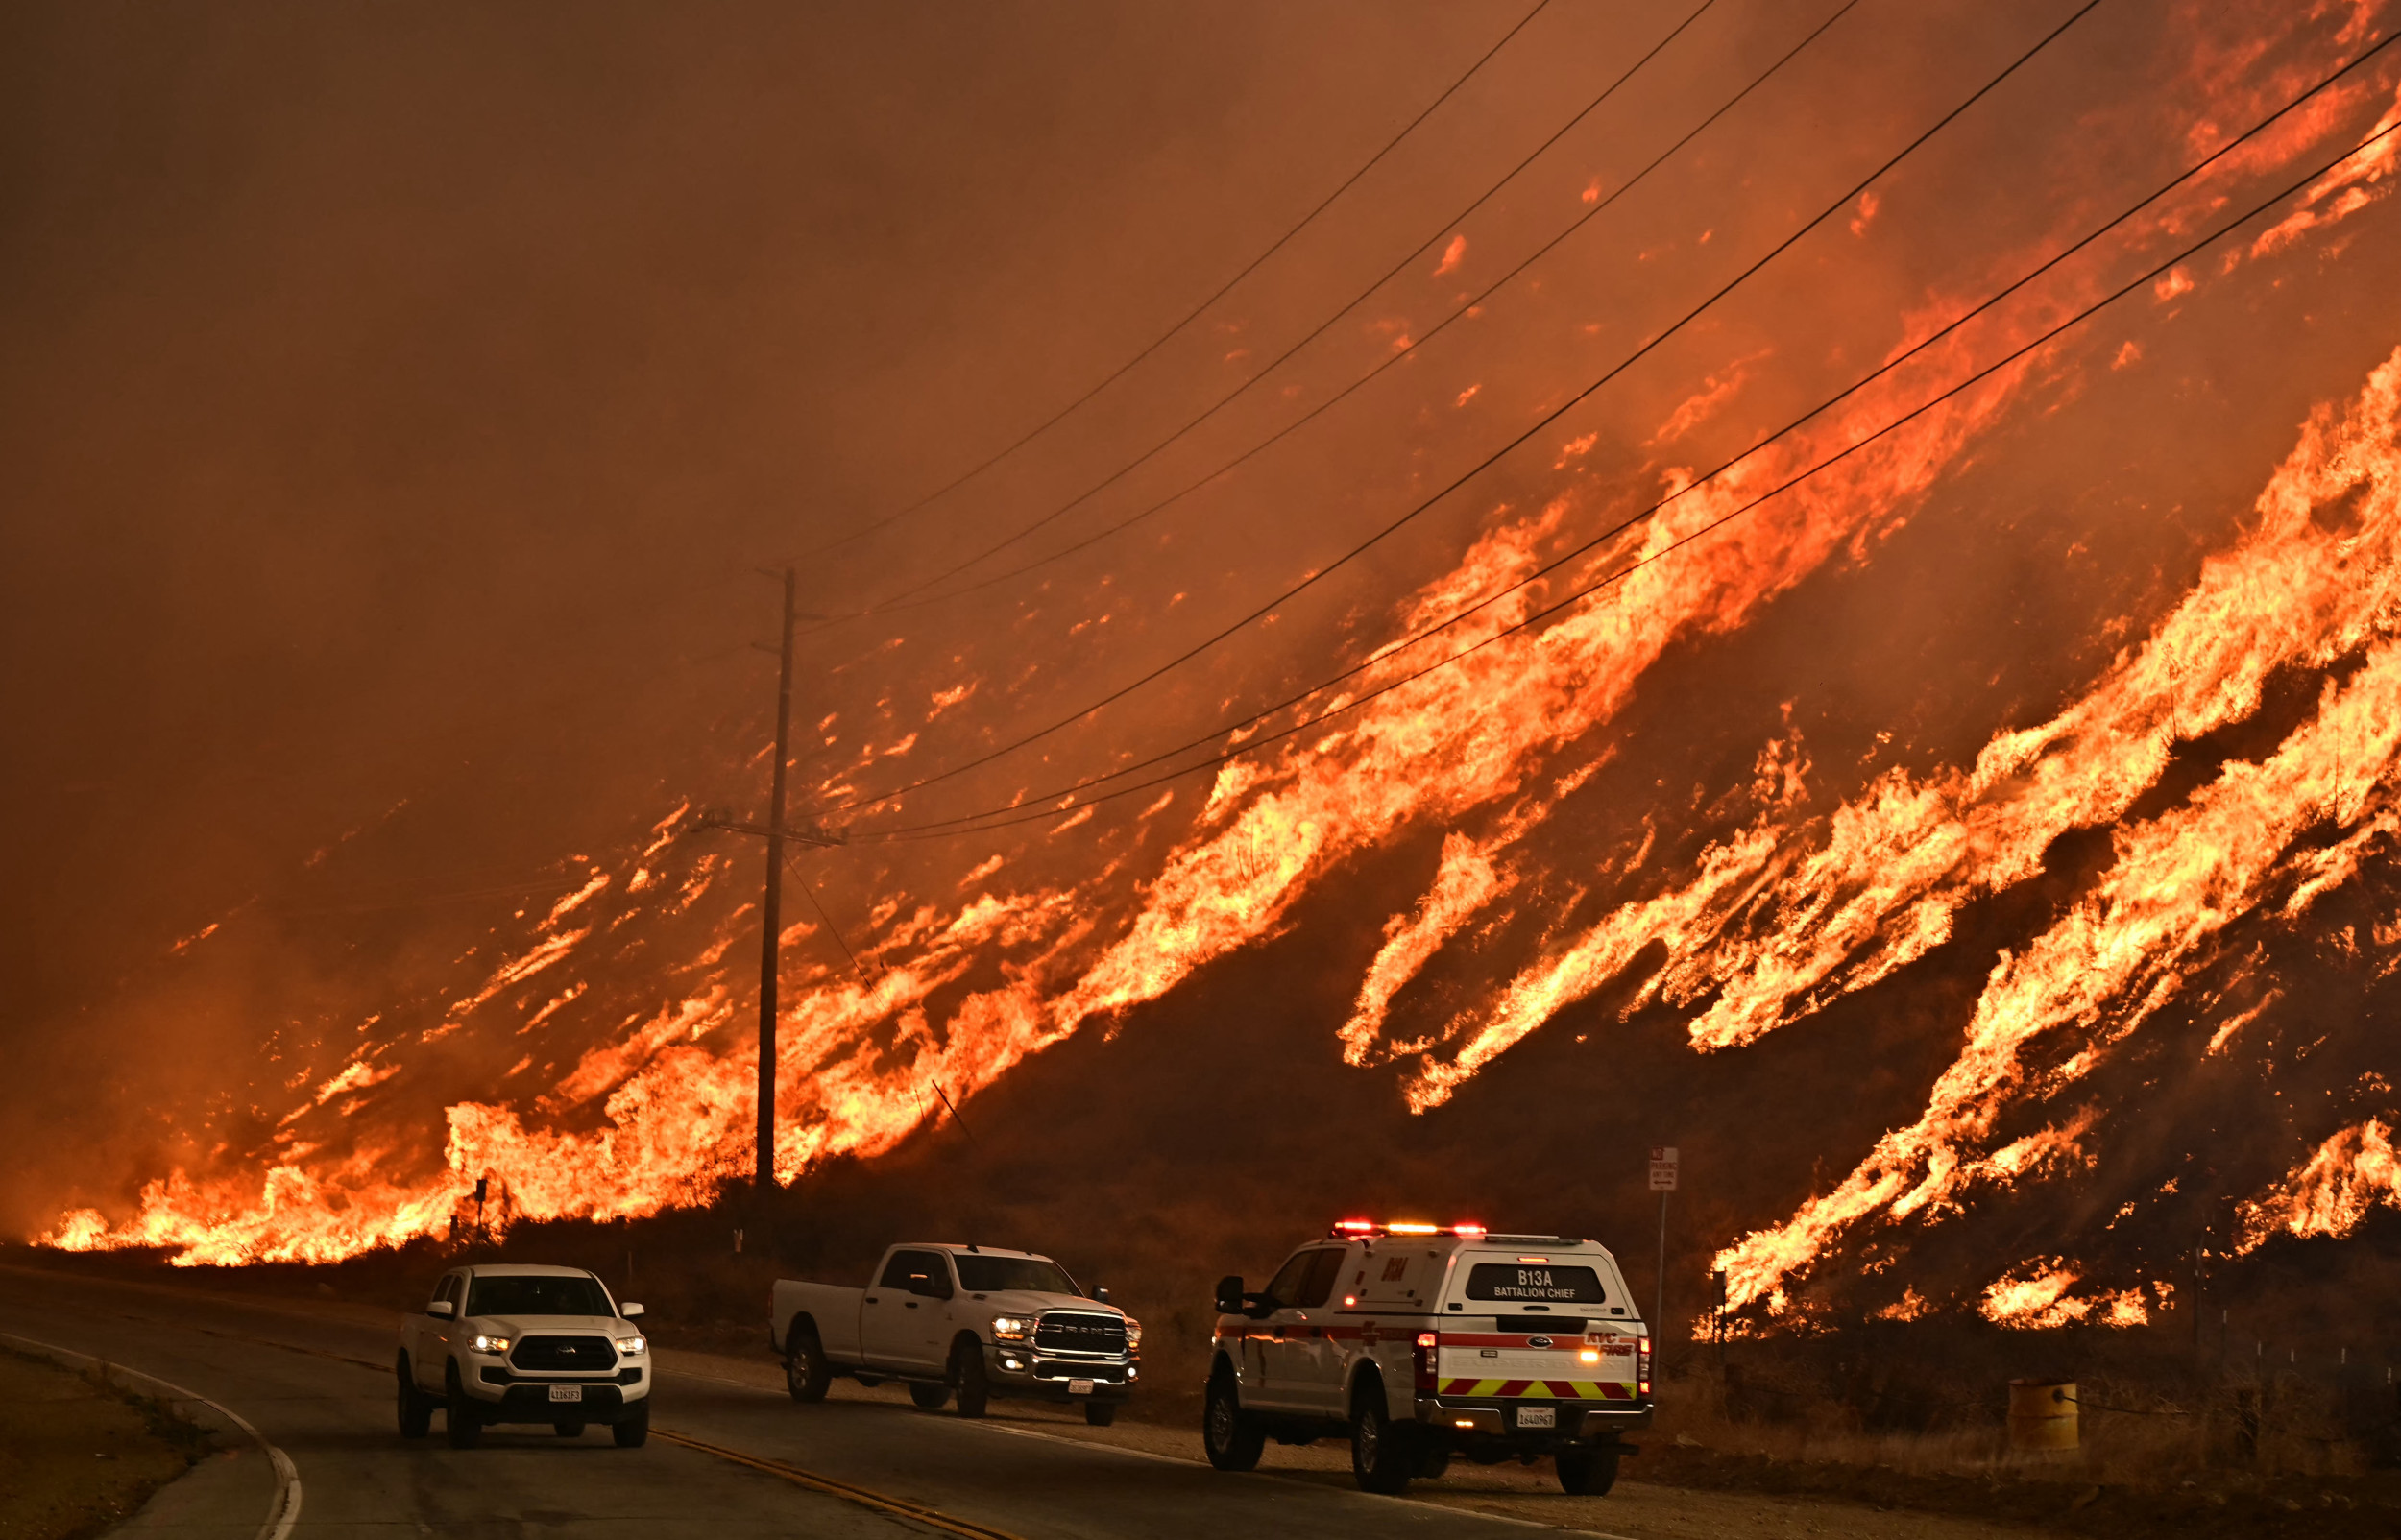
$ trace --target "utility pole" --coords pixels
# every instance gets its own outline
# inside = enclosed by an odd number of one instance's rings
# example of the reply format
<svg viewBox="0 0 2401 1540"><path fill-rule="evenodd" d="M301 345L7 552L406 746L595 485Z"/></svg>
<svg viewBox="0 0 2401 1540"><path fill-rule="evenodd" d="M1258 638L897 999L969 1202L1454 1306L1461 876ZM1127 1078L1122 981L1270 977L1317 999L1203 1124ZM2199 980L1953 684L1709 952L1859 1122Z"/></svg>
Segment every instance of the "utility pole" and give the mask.
<svg viewBox="0 0 2401 1540"><path fill-rule="evenodd" d="M783 595L777 713L767 827L760 996L756 1184L763 1192L775 1186L774 1162L776 1119L777 1028L780 919L787 796L787 767L796 621L796 575L788 565L782 572Z"/></svg>
<svg viewBox="0 0 2401 1540"><path fill-rule="evenodd" d="M788 822L787 786L796 625L799 620L827 618L796 610L796 571L789 567L764 574L780 578L783 590L781 637L776 720L768 812L764 824L743 821L722 812L703 810L695 828L740 832L764 838L767 849L764 891L758 1040L758 1098L754 1184L762 1191L773 1189L776 1115L777 1022L779 999L781 901L785 846L788 841L818 846L845 844L844 834L813 826L794 830Z"/></svg>

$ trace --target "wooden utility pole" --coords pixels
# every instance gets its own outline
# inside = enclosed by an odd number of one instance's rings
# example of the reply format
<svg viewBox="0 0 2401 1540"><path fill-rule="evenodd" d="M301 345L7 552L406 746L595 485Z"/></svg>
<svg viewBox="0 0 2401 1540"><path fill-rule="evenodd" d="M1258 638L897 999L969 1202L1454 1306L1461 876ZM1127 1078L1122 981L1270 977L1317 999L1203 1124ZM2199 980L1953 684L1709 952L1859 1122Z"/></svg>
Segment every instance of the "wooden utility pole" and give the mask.
<svg viewBox="0 0 2401 1540"><path fill-rule="evenodd" d="M763 934L760 994L756 1184L763 1191L774 1187L780 917L787 801L787 771L796 619L796 575L788 565L782 572L783 597L777 713L766 833L766 865L763 907Z"/></svg>
<svg viewBox="0 0 2401 1540"><path fill-rule="evenodd" d="M764 822L747 822L722 810L703 810L695 820L694 829L737 832L763 838L766 844L759 1011L758 1109L755 1184L762 1191L774 1187L775 1106L782 884L787 843L827 847L847 843L843 832L808 822L795 829L788 820L787 788L796 627L799 621L830 618L796 610L796 573L788 567L779 571L764 569L766 575L780 578L783 588L781 644L772 649L781 659L768 813Z"/></svg>

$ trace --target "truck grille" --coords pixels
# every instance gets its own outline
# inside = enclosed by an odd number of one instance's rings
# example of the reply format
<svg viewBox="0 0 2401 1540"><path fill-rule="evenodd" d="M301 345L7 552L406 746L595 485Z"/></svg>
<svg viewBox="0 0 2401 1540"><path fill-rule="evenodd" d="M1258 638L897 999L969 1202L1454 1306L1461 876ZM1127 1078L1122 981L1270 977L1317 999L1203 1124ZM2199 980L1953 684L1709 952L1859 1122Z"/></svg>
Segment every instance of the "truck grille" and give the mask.
<svg viewBox="0 0 2401 1540"><path fill-rule="evenodd" d="M1034 1349L1045 1356L1065 1356L1124 1357L1128 1346L1121 1316L1085 1312L1052 1311L1040 1316L1034 1336Z"/></svg>
<svg viewBox="0 0 2401 1540"><path fill-rule="evenodd" d="M1081 1360L1062 1361L1037 1359L1034 1362L1032 1372L1035 1379L1056 1381L1089 1379L1097 1384L1123 1384L1127 1382L1127 1365L1121 1363L1098 1362Z"/></svg>
<svg viewBox="0 0 2401 1540"><path fill-rule="evenodd" d="M599 1373L613 1370L617 1364L614 1347L607 1338L594 1335L528 1335L518 1342L508 1359L513 1367L524 1371Z"/></svg>

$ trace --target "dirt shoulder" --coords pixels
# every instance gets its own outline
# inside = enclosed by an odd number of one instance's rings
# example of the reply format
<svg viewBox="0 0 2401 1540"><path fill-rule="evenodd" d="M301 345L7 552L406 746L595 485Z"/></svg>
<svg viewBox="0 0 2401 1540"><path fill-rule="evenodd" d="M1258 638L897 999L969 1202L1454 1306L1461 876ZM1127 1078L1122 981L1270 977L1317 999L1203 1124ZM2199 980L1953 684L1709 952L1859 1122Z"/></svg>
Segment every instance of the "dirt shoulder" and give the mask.
<svg viewBox="0 0 2401 1540"><path fill-rule="evenodd" d="M183 1474L207 1448L207 1435L156 1403L48 1361L0 1347L0 1532L12 1540L69 1540L99 1532L132 1515L160 1487Z"/></svg>

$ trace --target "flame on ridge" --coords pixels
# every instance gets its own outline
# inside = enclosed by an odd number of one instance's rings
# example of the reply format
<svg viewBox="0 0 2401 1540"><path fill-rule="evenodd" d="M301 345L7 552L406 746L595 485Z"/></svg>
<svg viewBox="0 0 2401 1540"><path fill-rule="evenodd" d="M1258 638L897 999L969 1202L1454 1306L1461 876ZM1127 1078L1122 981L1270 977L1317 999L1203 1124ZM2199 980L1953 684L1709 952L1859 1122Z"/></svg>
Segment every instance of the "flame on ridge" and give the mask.
<svg viewBox="0 0 2401 1540"><path fill-rule="evenodd" d="M1416 1056L1405 1095L1422 1112L1657 939L1670 953L1642 1000L1698 1006L1689 1034L1701 1052L1752 1043L1926 955L1970 899L2025 879L2057 831L2113 822L2158 780L2175 742L2255 712L2268 673L2362 652L2366 662L2267 763L2231 767L2182 808L2120 831L2115 864L2069 916L1993 970L1954 1064L1914 1126L1889 1133L1845 1183L1721 1254L1734 1302L1783 1312L1810 1262L1869 1215L1937 1222L1966 1188L2089 1164L2076 1114L1993 1148L2002 1108L2064 1092L2148 1019L2237 914L2303 911L2401 830L2386 770L2401 717L2401 656L2387 632L2397 565L2392 439L2401 355L2386 363L2343 421L2315 421L2261 502L2260 519L2138 651L2049 724L1997 737L1968 769L1887 776L1824 820L1801 821L1807 769L1796 739L1762 755L1758 821L1710 849L1689 879L1607 917L1427 1041L1383 1042L1395 992L1518 886L1513 856L1597 759L1561 778L1542 762L1617 716L1649 666L1676 642L1733 631L1831 560L1859 556L2036 387L2070 372L2064 349L1998 375L1705 541L1633 573L1620 592L1377 699L1310 742L1224 767L1196 824L1104 933L1117 863L1086 882L998 894L881 916L862 978L816 968L792 993L780 1036L778 1171L787 1178L830 1156L888 1150L920 1122L929 1082L961 1102L1033 1052L1176 987L1208 962L1279 931L1298 899L1352 856L1430 820L1504 806L1492 835L1446 839L1433 886L1414 912L1395 916L1339 1034L1350 1063ZM122 1224L87 1209L62 1216L46 1244L170 1246L183 1263L332 1259L437 1233L456 1216L461 1182L490 1174L499 1194L496 1217L626 1217L702 1198L748 1165L757 1061L739 1032L742 999L718 964L741 925L742 908L718 923L689 994L629 1020L537 1097L448 1106L443 1165L429 1171L398 1138L329 1159L288 1119L263 1178L158 1178ZM2098 290L2110 262L2195 225L2233 179L2290 162L2357 105L2339 91L2091 254L1565 573L1493 606L1439 646L1485 641L1566 588L1644 559L2034 334ZM540 937L447 1009L428 1039L459 1031L632 917L689 806L665 818L620 882L597 870L540 922ZM1572 493L1488 533L1400 618L1405 630L1523 578L1584 498ZM2391 144L2333 175L2243 259L2264 260L2361 208L2392 169ZM2118 1316L2124 1296L2074 1299L2075 1275L2055 1260L1985 1311ZM398 1068L371 1046L315 1104L345 1116ZM651 912L691 911L731 863L707 856ZM2025 1049L2051 1033L2082 1033L2077 1053L2038 1072ZM2304 1214L2338 1184L2303 1169L2291 1182ZM2345 528L2320 528L2316 511L2365 488ZM1964 306L1945 301L1908 319L1914 340ZM1422 661L1413 648L1385 658L1370 686ZM580 978L519 1030L530 1032L586 987ZM2295 836L2331 823L2342 837L2304 851ZM2338 1154L2356 1168L2368 1147L2369 1123ZM2245 94L2231 84L2211 100L2239 116Z"/></svg>

